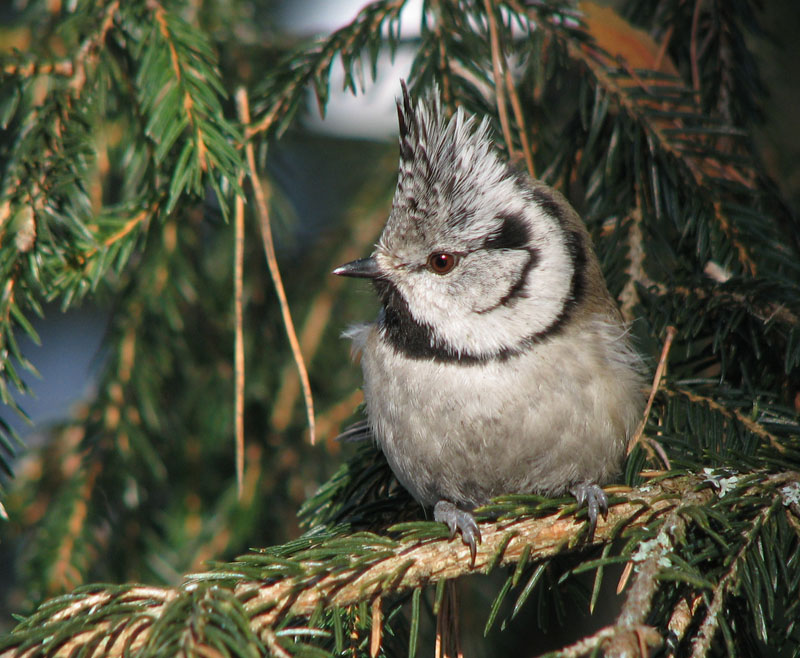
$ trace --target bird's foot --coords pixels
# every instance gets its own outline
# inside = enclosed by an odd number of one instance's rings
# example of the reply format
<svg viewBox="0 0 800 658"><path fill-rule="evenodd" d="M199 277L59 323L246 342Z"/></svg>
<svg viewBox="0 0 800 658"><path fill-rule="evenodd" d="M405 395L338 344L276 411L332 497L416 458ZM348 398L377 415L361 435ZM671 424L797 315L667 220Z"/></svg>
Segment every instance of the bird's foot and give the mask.
<svg viewBox="0 0 800 658"><path fill-rule="evenodd" d="M593 538L597 522L599 512L605 520L608 513L608 501L605 492L595 482L584 482L575 486L570 489L570 493L576 498L579 510L586 505L589 523L589 531L587 540L591 542Z"/></svg>
<svg viewBox="0 0 800 658"><path fill-rule="evenodd" d="M444 523L449 527L451 539L457 532L460 532L463 543L469 547L473 566L476 558L477 544L481 542L481 536L479 528L473 516L470 512L460 509L450 501L440 500L434 505L434 517L435 521Z"/></svg>

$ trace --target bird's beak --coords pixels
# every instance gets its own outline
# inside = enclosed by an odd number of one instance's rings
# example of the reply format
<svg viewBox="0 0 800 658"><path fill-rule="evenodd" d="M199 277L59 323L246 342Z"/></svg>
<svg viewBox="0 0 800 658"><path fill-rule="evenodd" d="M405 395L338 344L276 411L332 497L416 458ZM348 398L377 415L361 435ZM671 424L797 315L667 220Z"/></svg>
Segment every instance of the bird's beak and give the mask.
<svg viewBox="0 0 800 658"><path fill-rule="evenodd" d="M381 273L376 260L372 257L366 257L342 265L333 270L332 274L344 276L363 278L377 278Z"/></svg>

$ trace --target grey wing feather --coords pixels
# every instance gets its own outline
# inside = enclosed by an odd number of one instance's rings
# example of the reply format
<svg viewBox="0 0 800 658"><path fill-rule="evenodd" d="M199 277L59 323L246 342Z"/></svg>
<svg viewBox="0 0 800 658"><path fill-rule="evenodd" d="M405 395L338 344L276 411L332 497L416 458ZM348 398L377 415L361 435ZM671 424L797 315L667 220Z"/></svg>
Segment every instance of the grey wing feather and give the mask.
<svg viewBox="0 0 800 658"><path fill-rule="evenodd" d="M373 435L368 420L364 419L353 424L348 427L336 437L336 441L344 443L354 443L369 440L373 440Z"/></svg>

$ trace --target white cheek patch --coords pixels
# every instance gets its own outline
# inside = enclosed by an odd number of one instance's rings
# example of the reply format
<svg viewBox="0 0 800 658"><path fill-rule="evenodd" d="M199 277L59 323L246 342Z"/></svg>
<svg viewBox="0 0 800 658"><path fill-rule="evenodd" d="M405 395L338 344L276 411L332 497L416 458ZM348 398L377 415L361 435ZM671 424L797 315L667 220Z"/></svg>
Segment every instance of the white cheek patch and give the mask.
<svg viewBox="0 0 800 658"><path fill-rule="evenodd" d="M513 308L517 300L513 297L523 297L525 293L526 281L532 268L538 260L538 253L532 253L526 249L517 249L513 250L485 250L477 260L469 277L465 277L470 290L465 297L465 302L470 304L470 311L479 315L489 313L505 304ZM485 276L486 271L494 273L492 277ZM520 281L524 274L526 280Z"/></svg>
<svg viewBox="0 0 800 658"><path fill-rule="evenodd" d="M431 272L421 271L397 284L414 318L432 329L431 341L460 354L467 354L477 357L492 356L501 351L517 349L534 336L544 333L560 320L570 299L575 265L563 229L555 220L535 207L528 209L528 224L531 229L531 248L535 248L537 261L526 274L526 279L510 304L499 303L517 281L531 255L527 250L499 250L491 254L485 252L476 257L473 269L448 283L447 274L438 279ZM534 211L538 217L529 217Z"/></svg>

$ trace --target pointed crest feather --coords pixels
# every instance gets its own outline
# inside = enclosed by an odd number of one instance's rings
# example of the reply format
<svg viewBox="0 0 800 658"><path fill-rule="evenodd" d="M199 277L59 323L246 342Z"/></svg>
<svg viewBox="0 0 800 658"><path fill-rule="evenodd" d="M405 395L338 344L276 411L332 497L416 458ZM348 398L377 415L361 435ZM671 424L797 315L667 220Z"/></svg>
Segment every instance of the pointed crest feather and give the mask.
<svg viewBox="0 0 800 658"><path fill-rule="evenodd" d="M397 102L399 130L400 168L395 206L415 210L436 210L430 205L439 205L447 201L457 206L463 199L474 198L479 189L488 189L512 175L506 165L498 156L489 135L489 123L486 118L479 123L460 108L448 119L443 107L438 86L434 84L415 105L405 82L401 80L402 96ZM440 218L452 217L451 213L444 212Z"/></svg>

